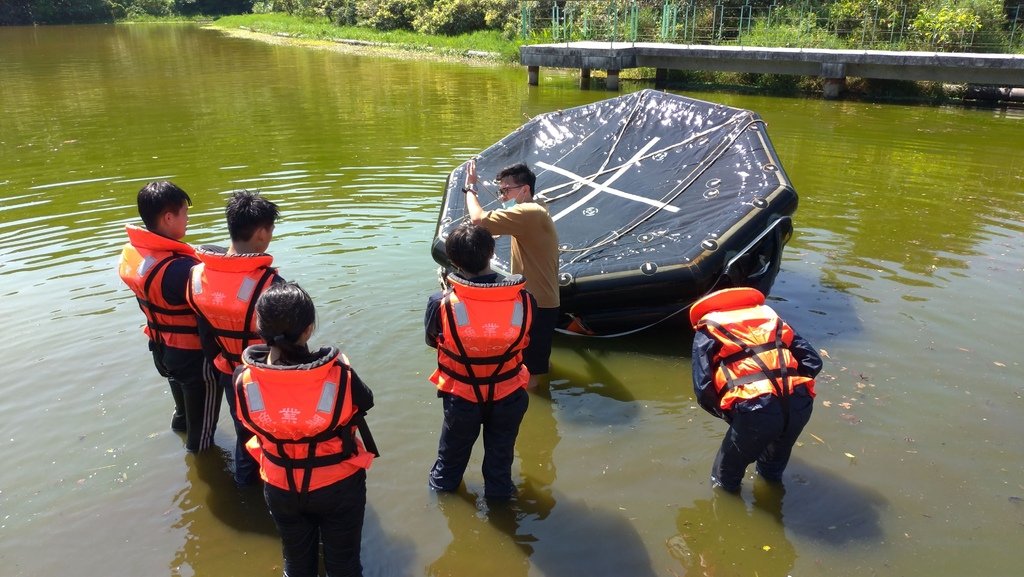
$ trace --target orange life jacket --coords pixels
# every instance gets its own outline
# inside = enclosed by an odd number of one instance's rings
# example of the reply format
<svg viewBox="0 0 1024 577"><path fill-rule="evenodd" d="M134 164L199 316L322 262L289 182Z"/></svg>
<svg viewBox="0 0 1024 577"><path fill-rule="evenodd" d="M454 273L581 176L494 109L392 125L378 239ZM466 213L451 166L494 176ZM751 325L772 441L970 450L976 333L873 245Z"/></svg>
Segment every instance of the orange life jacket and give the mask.
<svg viewBox="0 0 1024 577"><path fill-rule="evenodd" d="M350 388L351 369L346 358L334 349L315 363L297 366L268 365L254 360L251 351L257 350L268 351L267 347L261 345L248 348L243 355L244 369L235 383L238 417L255 434L246 447L260 464L262 480L279 488L302 494L340 481L362 469L369 469L377 450L359 408L354 405ZM355 434L357 428L362 436L362 441Z"/></svg>
<svg viewBox="0 0 1024 577"><path fill-rule="evenodd" d="M693 305L701 315L695 323L695 328L704 330L721 345L712 362L714 369L713 381L720 398L720 406L723 411L730 410L736 402L769 394L784 398L791 394L796 387L804 385L810 395L814 397L814 378L800 376L797 371L799 365L789 348L793 339L793 330L772 308L763 304L764 296L754 289L740 288L720 291L702 299ZM738 291L753 291L746 294Z"/></svg>
<svg viewBox="0 0 1024 577"><path fill-rule="evenodd" d="M201 262L193 268L186 293L190 305L209 326L221 350L214 360L215 368L228 375L240 364L242 351L251 344L261 342L258 336L255 315L256 301L276 274L276 269L272 268L273 256L266 254L229 255L200 247L195 253Z"/></svg>
<svg viewBox="0 0 1024 577"><path fill-rule="evenodd" d="M119 276L133 292L147 321L143 331L151 341L175 348L195 350L201 348L199 339L195 314L187 304L173 305L168 303L163 295L162 284L168 265L176 259L195 257L195 250L188 244L165 237L133 225L125 225L129 241L123 248L119 264Z"/></svg>
<svg viewBox="0 0 1024 577"><path fill-rule="evenodd" d="M523 363L523 352L528 345L532 314L528 293L524 290L525 280L518 276L501 283L485 285L472 283L454 275L448 275L453 289L441 299L439 310L442 329L437 341L438 367L430 378L440 391L454 394L467 400L483 403L501 399L527 385L530 374Z"/></svg>

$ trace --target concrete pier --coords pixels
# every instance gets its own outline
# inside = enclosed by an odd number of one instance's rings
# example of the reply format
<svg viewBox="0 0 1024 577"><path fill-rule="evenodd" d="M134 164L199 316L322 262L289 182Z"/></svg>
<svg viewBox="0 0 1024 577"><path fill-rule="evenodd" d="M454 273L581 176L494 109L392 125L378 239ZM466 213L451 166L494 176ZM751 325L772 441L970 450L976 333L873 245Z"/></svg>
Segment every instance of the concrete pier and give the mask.
<svg viewBox="0 0 1024 577"><path fill-rule="evenodd" d="M606 86L609 90L618 90L618 71L645 66L656 69L656 79L664 80L668 70L690 70L786 74L821 77L824 81L824 97L838 98L845 86L847 77L853 77L993 85L1005 87L1024 87L1024 55L1008 54L912 52L688 45L653 43L594 42L590 41L526 46L520 48L520 63L528 67L530 85L538 84L539 67L576 68L582 70L601 69L608 71Z"/></svg>

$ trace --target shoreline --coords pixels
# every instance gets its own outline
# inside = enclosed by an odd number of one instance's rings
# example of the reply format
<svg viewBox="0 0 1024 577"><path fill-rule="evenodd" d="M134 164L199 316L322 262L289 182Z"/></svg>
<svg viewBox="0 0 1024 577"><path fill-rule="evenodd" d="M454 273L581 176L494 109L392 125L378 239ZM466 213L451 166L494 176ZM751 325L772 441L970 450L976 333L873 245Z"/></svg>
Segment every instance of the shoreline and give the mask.
<svg viewBox="0 0 1024 577"><path fill-rule="evenodd" d="M429 60L443 62L487 63L488 65L501 66L512 65L502 61L499 54L480 51L439 51L430 47L413 47L397 44L343 38L325 39L307 38L283 32L272 33L264 32L247 27L223 27L210 22L201 26L205 29L216 30L231 37L248 39L276 45L297 46L329 51L345 54L381 56L413 60Z"/></svg>
<svg viewBox="0 0 1024 577"><path fill-rule="evenodd" d="M248 39L275 45L304 47L344 54L375 56L409 60L423 60L503 67L521 67L521 63L505 61L498 53L468 50L464 51L440 51L428 46L415 46L344 38L322 39L308 38L284 32L263 32L246 26L234 27L219 26L214 21L201 24L204 29L216 30L230 37ZM889 94L876 91L878 83L859 79L852 79L842 100L895 103L900 104L954 104L962 106L1022 106L1016 91L1008 92L997 87L975 86L964 84L944 84L925 82L912 82L913 90L901 89ZM709 82L669 84L669 88L685 90L740 92L758 91L774 96L803 98L818 95L813 79L801 77L796 88L775 92L754 84L713 81ZM655 84L656 78L642 74L642 69L636 69L639 75L622 75L621 79L633 82ZM603 71L594 70L593 78L604 78ZM573 69L562 69L568 74L574 73Z"/></svg>

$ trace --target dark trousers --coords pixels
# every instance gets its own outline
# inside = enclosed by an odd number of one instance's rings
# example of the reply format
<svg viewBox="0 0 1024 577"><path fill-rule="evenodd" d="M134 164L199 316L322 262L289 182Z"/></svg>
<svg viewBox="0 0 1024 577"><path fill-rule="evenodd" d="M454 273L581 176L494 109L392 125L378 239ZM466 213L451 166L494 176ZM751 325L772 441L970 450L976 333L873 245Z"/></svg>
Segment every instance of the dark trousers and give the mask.
<svg viewBox="0 0 1024 577"><path fill-rule="evenodd" d="M529 333L530 341L524 353L524 362L531 375L547 374L549 370L549 363L554 333L559 318L560 308L535 308L535 313Z"/></svg>
<svg viewBox="0 0 1024 577"><path fill-rule="evenodd" d="M731 492L739 491L747 466L756 461L757 472L768 481L777 482L781 480L796 440L809 420L812 412L813 399L806 396L791 396L788 400L788 412L778 397L761 409L749 412L737 409L730 412L731 423L716 457L712 471L712 482Z"/></svg>
<svg viewBox="0 0 1024 577"><path fill-rule="evenodd" d="M483 428L484 457L482 466L485 488L485 497L505 499L515 496L516 490L511 478L511 468L514 458L514 444L529 402L528 393L522 388L488 406L466 400L451 394L442 394L444 417L439 444L438 456L429 476L429 483L432 488L442 491L455 491L459 486L469 462L473 446Z"/></svg>
<svg viewBox="0 0 1024 577"><path fill-rule="evenodd" d="M285 577L314 577L318 576L319 546L322 542L327 577L360 577L362 573L360 557L361 539L366 499L366 472L360 471L336 483L310 492L303 497L296 493L269 484L264 485L264 495L270 512L282 539Z"/></svg>
<svg viewBox="0 0 1024 577"><path fill-rule="evenodd" d="M220 393L212 364L206 361L201 350L181 349L151 344L154 363L161 375L167 378L176 409L172 418L172 429L185 431L185 449L190 452L203 451L212 445L220 410Z"/></svg>
<svg viewBox="0 0 1024 577"><path fill-rule="evenodd" d="M255 483L259 476L259 465L245 447L246 443L253 437L253 433L242 424L238 417L236 398L233 381L234 376L217 371L220 385L223 389L235 431L235 441L233 452L234 469L233 474L234 482L239 486L246 486Z"/></svg>

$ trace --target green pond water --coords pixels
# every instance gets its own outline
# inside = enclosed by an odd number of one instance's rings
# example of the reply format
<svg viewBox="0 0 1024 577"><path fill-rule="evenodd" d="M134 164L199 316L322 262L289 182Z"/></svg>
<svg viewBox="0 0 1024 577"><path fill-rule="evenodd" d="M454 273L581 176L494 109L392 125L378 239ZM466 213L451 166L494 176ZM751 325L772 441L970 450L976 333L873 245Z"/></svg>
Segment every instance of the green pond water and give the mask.
<svg viewBox="0 0 1024 577"><path fill-rule="evenodd" d="M441 424L441 406L426 379L436 360L421 338L423 306L438 283L429 248L447 172L535 115L609 97L602 89L580 91L574 73L543 70L539 87L530 87L520 66L410 60L263 43L189 25L0 28L0 311L4 373L0 386L0 575L42 577L73 575L273 576L281 574L280 544L258 489L235 490L227 473L232 428L223 410L215 451L191 457L168 426L172 403L140 335L141 313L114 271L126 224L136 222L135 193L147 181L171 178L195 199L188 241L225 244L224 201L232 189L258 188L283 209L271 249L282 275L307 287L319 307L316 341L338 343L377 396L370 422L383 455L370 471L363 557L365 575L628 576L1020 576L1020 545L1024 540L1024 371L1021 366L1024 304L1024 118L1021 110L893 105L706 93L687 95L759 112L801 200L771 304L827 356L815 409L779 492L748 478L740 499L715 497L706 476L726 426L695 406L690 380L690 334L677 329L615 340L556 338L550 387L531 394L514 471L521 497L509 507L489 507L483 500L478 446L461 494L437 497L425 487ZM625 81L623 92L647 87Z"/></svg>

